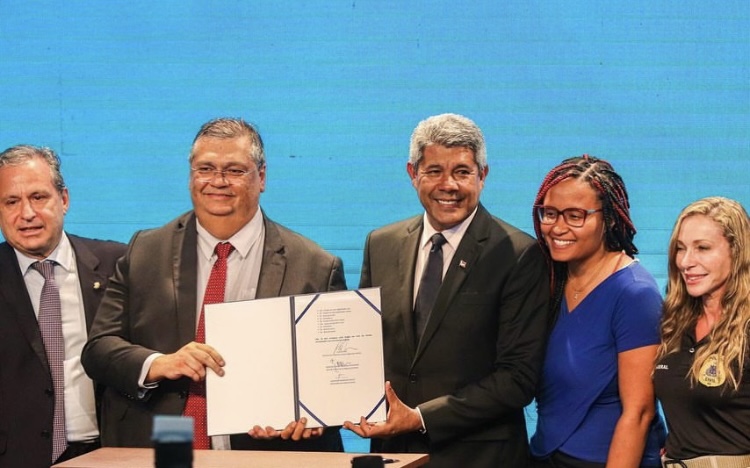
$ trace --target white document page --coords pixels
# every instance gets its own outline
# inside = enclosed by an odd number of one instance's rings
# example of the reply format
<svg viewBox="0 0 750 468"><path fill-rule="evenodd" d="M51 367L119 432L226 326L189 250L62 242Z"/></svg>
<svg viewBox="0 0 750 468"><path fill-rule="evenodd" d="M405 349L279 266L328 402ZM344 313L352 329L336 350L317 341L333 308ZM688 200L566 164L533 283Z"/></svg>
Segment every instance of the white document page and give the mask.
<svg viewBox="0 0 750 468"><path fill-rule="evenodd" d="M358 421L360 416L365 416L372 422L385 420L383 351L379 287L355 291L344 291L318 295L296 296L294 302L295 308L300 415L308 418L308 425L341 425L345 420Z"/></svg>
<svg viewBox="0 0 750 468"><path fill-rule="evenodd" d="M225 374L222 378L209 370L207 376L207 397L208 435L245 433L255 425L283 428L295 419L295 409L290 304L289 297L205 305L206 343L215 348L225 360Z"/></svg>

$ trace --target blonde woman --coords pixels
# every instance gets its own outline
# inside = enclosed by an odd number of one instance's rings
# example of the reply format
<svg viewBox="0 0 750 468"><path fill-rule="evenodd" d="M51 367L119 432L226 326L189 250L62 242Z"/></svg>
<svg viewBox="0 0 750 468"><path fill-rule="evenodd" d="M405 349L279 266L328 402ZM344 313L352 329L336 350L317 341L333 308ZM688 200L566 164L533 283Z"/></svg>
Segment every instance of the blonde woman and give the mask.
<svg viewBox="0 0 750 468"><path fill-rule="evenodd" d="M720 466L729 468L750 466L750 361L748 357L748 339L750 319L750 223L747 212L738 202L726 198L711 197L696 201L685 208L676 221L669 244L668 284L661 326L661 339L654 376L656 393L662 404L669 431L666 443L666 466L685 467Z"/></svg>

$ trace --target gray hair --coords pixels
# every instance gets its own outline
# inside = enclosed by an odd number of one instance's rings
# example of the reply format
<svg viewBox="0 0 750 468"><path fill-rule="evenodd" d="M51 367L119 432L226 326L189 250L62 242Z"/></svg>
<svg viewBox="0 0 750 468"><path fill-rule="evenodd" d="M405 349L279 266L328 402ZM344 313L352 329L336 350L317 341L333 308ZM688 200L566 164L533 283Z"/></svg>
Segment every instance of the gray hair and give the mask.
<svg viewBox="0 0 750 468"><path fill-rule="evenodd" d="M257 129L252 125L240 118L218 118L203 124L193 140L193 148L198 140L203 137L208 137L224 139L231 139L246 136L250 139L251 145L251 152L249 156L259 169L266 164L263 141ZM188 161L192 162L194 155L192 148Z"/></svg>
<svg viewBox="0 0 750 468"><path fill-rule="evenodd" d="M447 113L430 117L420 122L412 133L410 147L409 164L416 168L423 156L425 147L434 144L446 147L464 147L473 150L475 161L481 172L487 165L487 158L484 138L480 129L472 120L460 115Z"/></svg>
<svg viewBox="0 0 750 468"><path fill-rule="evenodd" d="M7 149L0 154L0 168L8 166L15 166L20 165L32 159L37 158L42 160L49 166L53 184L58 192L62 193L65 188L65 183L60 168L61 162L57 154L51 149L47 147L38 147L30 145L17 145Z"/></svg>

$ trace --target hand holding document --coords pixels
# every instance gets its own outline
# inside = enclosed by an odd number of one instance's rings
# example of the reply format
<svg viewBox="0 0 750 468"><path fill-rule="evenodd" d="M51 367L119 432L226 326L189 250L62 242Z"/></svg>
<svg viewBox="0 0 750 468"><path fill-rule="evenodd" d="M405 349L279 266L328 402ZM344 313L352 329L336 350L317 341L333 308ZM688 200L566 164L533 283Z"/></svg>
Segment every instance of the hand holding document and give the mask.
<svg viewBox="0 0 750 468"><path fill-rule="evenodd" d="M383 353L379 287L354 291L343 291L207 305L205 309L206 342L222 354L226 363L223 378L209 372L207 380L208 435L243 433L256 424L282 429L291 421L307 418L307 427L320 427L336 425L364 414L372 421L385 420Z"/></svg>

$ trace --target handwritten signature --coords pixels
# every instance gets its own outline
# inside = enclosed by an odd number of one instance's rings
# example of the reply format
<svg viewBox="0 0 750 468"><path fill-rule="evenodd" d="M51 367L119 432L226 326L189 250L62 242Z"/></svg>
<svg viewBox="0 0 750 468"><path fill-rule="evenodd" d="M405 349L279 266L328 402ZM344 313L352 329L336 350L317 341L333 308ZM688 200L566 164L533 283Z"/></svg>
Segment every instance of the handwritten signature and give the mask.
<svg viewBox="0 0 750 468"><path fill-rule="evenodd" d="M351 369L357 367L357 364L349 361L339 361L331 358L330 363L329 370L336 371Z"/></svg>
<svg viewBox="0 0 750 468"><path fill-rule="evenodd" d="M341 342L337 343L336 347L334 349L333 354L342 354L349 353L355 351L357 351L357 348L350 347L348 341L349 340L342 340Z"/></svg>

